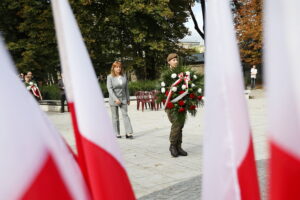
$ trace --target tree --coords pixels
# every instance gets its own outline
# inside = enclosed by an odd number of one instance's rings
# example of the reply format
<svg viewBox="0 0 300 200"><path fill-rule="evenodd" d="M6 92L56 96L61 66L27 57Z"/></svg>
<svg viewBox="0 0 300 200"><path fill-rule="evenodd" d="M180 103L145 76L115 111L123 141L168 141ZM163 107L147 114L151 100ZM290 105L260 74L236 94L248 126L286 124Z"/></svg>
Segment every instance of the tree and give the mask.
<svg viewBox="0 0 300 200"><path fill-rule="evenodd" d="M241 57L242 62L246 65L250 66L251 65L258 65L262 63L262 0L233 0L233 4L234 19L240 51Z"/></svg>
<svg viewBox="0 0 300 200"><path fill-rule="evenodd" d="M187 28L183 25L188 20L188 15L187 11L189 6L189 1L174 0L154 1L126 0L121 5L121 12L124 17L124 24L130 40L131 49L134 67L137 75L143 79L153 79L157 77L160 68L166 63L165 60L167 53L179 51L179 47L177 46L179 39L182 39L188 32Z"/></svg>
<svg viewBox="0 0 300 200"><path fill-rule="evenodd" d="M190 4L193 0L182 1L180 0L161 0L157 1L135 0L70 0L71 5L78 23L88 50L97 73L107 74L109 71L111 64L114 60L122 60L130 71L135 71L139 79L154 79L159 75L158 71L166 63L165 60L166 55L171 52L181 52L177 42L189 33L184 24L188 18L188 9ZM1 20L0 25L0 30L4 36L9 49L13 56L19 70L23 72L30 70L34 73L37 79L44 80L48 78L49 74L53 76L60 70L58 53L52 14L51 9L50 0L21 0L17 1L9 0L1 0L0 5L0 16L6 20Z"/></svg>
<svg viewBox="0 0 300 200"><path fill-rule="evenodd" d="M57 54L55 35L50 3L48 0L33 1L23 0L18 1L2 0L0 6L1 19L0 29L4 36L9 49L12 54L18 68L22 72L32 71L37 80L45 80L49 74L55 74L59 65L58 52Z"/></svg>
<svg viewBox="0 0 300 200"><path fill-rule="evenodd" d="M194 2L190 3L189 8L190 9L188 9L193 21L195 30L197 31L200 36L201 36L204 41L205 39L205 21L206 5L205 0L195 0ZM202 15L203 23L203 27L202 31L203 30L202 32L201 29L200 29L197 21L193 11L192 9L192 5L193 6L195 2L201 4Z"/></svg>

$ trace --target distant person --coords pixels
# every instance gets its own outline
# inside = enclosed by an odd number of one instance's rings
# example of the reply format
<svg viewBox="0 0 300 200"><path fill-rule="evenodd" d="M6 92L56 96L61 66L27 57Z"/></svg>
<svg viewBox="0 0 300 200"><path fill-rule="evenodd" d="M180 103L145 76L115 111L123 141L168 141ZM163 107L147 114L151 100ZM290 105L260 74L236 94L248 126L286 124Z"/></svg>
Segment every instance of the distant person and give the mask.
<svg viewBox="0 0 300 200"><path fill-rule="evenodd" d="M60 90L60 97L61 107L60 112L63 113L65 112L64 107L65 107L64 104L66 100L65 90L63 80L63 74L61 74L61 76L59 78L58 82L58 86Z"/></svg>
<svg viewBox="0 0 300 200"><path fill-rule="evenodd" d="M41 93L37 85L33 80L32 82L32 75L30 76L29 74L29 77L26 73L24 80L25 85L28 91L34 96L36 100L43 100Z"/></svg>
<svg viewBox="0 0 300 200"><path fill-rule="evenodd" d="M251 89L255 89L256 80L257 72L256 65L253 65L252 69L251 67L251 76L250 74L251 82Z"/></svg>
<svg viewBox="0 0 300 200"><path fill-rule="evenodd" d="M117 138L121 138L120 131L119 117L119 113L118 109L120 108L123 118L126 134L126 138L128 138L132 139L133 137L133 132L129 116L128 117L127 110L128 110L127 105L130 105L130 99L128 87L128 82L123 69L122 63L118 61L115 61L112 65L111 69L111 73L107 78L107 87L109 94L109 102L112 114L112 120L114 129L117 135L116 136Z"/></svg>
<svg viewBox="0 0 300 200"><path fill-rule="evenodd" d="M27 78L32 82L36 82L33 80L33 75L31 71L28 71L26 74Z"/></svg>
<svg viewBox="0 0 300 200"><path fill-rule="evenodd" d="M97 76L98 81L102 83L103 82L105 82L105 75L99 74L98 78Z"/></svg>
<svg viewBox="0 0 300 200"><path fill-rule="evenodd" d="M25 74L21 73L19 75L20 80L23 82L26 81L24 79L24 75Z"/></svg>

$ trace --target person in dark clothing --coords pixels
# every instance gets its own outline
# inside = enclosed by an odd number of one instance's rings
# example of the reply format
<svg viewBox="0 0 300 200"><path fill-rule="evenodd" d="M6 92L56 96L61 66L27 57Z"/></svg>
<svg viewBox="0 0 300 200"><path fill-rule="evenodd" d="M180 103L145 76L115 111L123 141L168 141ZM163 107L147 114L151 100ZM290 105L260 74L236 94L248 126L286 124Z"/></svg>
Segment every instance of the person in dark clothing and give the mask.
<svg viewBox="0 0 300 200"><path fill-rule="evenodd" d="M60 95L61 107L60 112L63 113L65 112L64 108L64 104L66 100L65 90L64 89L63 77L61 74L61 77L58 81L58 86L60 90Z"/></svg>

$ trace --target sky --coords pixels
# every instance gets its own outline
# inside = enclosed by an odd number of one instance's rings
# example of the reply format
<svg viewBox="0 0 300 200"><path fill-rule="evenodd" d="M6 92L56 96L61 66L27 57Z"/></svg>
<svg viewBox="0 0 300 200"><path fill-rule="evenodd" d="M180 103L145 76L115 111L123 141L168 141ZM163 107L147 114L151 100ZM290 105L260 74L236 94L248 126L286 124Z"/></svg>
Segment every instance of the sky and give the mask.
<svg viewBox="0 0 300 200"><path fill-rule="evenodd" d="M185 26L189 28L189 30L191 33L191 35L187 36L180 41L187 42L201 42L199 43L203 44L203 41L201 37L194 28L194 24L192 19L190 18L189 17L189 21L185 23ZM196 3L194 7L192 8L197 20L198 24L198 25L202 31L203 22L202 17L201 7L200 3Z"/></svg>

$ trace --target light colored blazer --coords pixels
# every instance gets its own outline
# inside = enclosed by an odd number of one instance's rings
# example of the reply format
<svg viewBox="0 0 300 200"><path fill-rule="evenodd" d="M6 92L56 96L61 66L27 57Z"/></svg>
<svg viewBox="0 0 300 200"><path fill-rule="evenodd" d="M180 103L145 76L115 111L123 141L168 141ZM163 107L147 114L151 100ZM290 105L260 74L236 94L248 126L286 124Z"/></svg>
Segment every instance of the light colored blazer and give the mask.
<svg viewBox="0 0 300 200"><path fill-rule="evenodd" d="M107 80L107 87L109 94L109 104L112 106L117 106L117 104L115 102L117 99L121 101L122 104L127 104L127 103L130 99L128 87L128 83L127 79L125 75L121 76L122 82L122 84L121 85L117 77L114 77L110 75L108 75Z"/></svg>

